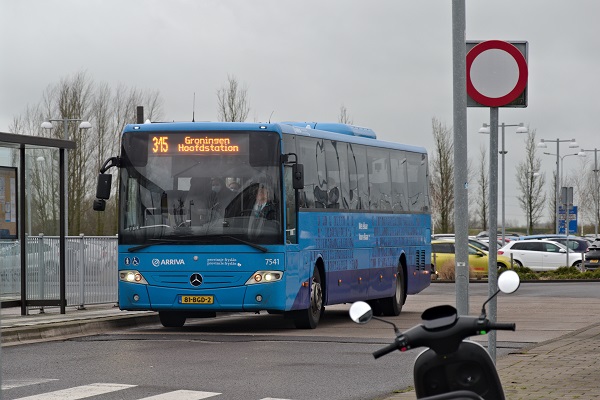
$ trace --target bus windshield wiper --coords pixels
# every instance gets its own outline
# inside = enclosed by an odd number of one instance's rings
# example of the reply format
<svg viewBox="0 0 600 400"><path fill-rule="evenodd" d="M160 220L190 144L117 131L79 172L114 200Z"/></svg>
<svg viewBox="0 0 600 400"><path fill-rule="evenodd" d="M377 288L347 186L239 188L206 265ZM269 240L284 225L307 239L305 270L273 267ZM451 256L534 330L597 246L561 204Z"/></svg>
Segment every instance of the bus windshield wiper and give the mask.
<svg viewBox="0 0 600 400"><path fill-rule="evenodd" d="M177 244L202 243L214 242L215 237L196 237L193 239L150 239L151 242L129 248L127 252L136 252L138 251L154 245ZM268 249L260 245L238 238L231 236L220 236L218 237L230 239L240 243L245 244L260 251L264 252L268 252Z"/></svg>
<svg viewBox="0 0 600 400"><path fill-rule="evenodd" d="M226 236L222 236L222 237L234 240L240 243L242 243L254 248L263 252L268 252L268 249L260 245L238 238L232 236L224 235Z"/></svg>
<svg viewBox="0 0 600 400"><path fill-rule="evenodd" d="M193 242L197 242L197 239L170 239L172 240L166 239L150 239L151 242L143 244L138 246L131 247L126 251L131 252L136 252L138 251L154 245L175 244L188 244Z"/></svg>

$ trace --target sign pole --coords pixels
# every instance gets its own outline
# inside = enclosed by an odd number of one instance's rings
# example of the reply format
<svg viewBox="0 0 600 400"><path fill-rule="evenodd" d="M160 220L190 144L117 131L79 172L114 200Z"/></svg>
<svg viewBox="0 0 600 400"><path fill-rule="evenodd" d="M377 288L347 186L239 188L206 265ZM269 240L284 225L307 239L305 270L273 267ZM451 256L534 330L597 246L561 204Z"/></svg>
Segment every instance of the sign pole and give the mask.
<svg viewBox="0 0 600 400"><path fill-rule="evenodd" d="M499 111L497 107L490 107L490 153L489 176L489 241L488 264L488 295L491 297L497 290L497 279L498 275L497 268L497 249L498 245L497 238L498 216L498 131ZM496 359L496 331L493 330L488 333L488 351L494 363ZM495 322L497 317L497 302L495 296L488 304L488 318L491 322Z"/></svg>
<svg viewBox="0 0 600 400"><path fill-rule="evenodd" d="M454 160L455 164L454 177L454 194L455 214L454 218L455 230L455 273L456 307L459 315L469 315L469 275L468 250L468 187L467 123L466 67L465 29L465 0L452 0L452 20L453 30L452 34L453 52L453 110L454 132Z"/></svg>
<svg viewBox="0 0 600 400"><path fill-rule="evenodd" d="M498 107L509 107L514 101L517 106L527 107L526 92L528 75L526 58L527 46L523 53L514 45L505 41L492 40L479 43L470 49L466 57L467 93L474 106L485 106L490 107L490 154L489 177L489 243L488 266L488 292L490 297L496 293L498 277L497 263L498 187L498 142L499 114ZM495 363L496 357L496 331L491 331L488 335L488 351L491 358ZM495 322L497 317L497 304L495 296L488 304L488 317L491 322ZM503 204L503 228L502 235L504 240L504 201ZM504 130L503 132L503 151L504 149ZM460 144L455 141L455 148ZM520 97L525 94L524 98Z"/></svg>

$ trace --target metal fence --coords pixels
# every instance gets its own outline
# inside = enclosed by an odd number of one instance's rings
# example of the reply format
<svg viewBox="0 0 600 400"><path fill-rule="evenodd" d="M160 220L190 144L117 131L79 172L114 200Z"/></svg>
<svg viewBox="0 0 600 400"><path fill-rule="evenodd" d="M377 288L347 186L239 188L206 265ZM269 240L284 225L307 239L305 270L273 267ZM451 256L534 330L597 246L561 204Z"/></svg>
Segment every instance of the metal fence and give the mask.
<svg viewBox="0 0 600 400"><path fill-rule="evenodd" d="M67 305L76 305L83 308L86 304L95 304L117 302L118 297L117 280L117 236L87 236L81 235L66 237L65 251L66 291ZM44 300L60 298L59 275L59 237L39 235L27 238L26 248L27 300ZM17 299L21 297L21 249L19 241L10 241L2 240L0 244L0 292L3 298L12 298Z"/></svg>

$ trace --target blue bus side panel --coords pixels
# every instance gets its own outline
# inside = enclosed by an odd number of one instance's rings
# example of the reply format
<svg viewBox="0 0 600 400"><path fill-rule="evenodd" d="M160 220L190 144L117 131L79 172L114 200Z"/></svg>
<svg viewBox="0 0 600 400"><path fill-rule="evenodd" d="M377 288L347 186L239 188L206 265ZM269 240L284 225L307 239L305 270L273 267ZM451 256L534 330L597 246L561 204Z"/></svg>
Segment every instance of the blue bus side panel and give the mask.
<svg viewBox="0 0 600 400"><path fill-rule="evenodd" d="M123 282L119 282L119 305L122 309L141 310L177 309L221 311L290 310L307 308L309 304L311 275L318 259L324 261L326 304L332 304L392 296L394 288L394 276L400 257L405 257L407 268L407 286L409 294L418 293L430 284L430 243L430 215L341 213L323 212L301 212L299 220L299 244L282 246L265 253L249 251L245 245L219 246L152 246L134 253L127 253L127 246L120 246L119 269L135 269L141 272L149 282L148 286ZM243 285L255 270L280 268L284 271L284 280L276 283ZM215 295L213 305L183 305L178 302L181 295L203 295ZM200 287L191 287L190 280L191 273L202 273L204 281ZM273 259L280 260L275 263L279 268L272 267ZM134 300L136 293L140 298Z"/></svg>
<svg viewBox="0 0 600 400"><path fill-rule="evenodd" d="M299 222L300 246L309 257L307 269L311 269L320 258L325 262L327 305L364 299L374 299L393 295L395 275L401 256L405 256L407 271L406 275L408 294L416 294L430 285L429 267L430 251L430 216L426 214L373 214L314 212L301 212Z"/></svg>

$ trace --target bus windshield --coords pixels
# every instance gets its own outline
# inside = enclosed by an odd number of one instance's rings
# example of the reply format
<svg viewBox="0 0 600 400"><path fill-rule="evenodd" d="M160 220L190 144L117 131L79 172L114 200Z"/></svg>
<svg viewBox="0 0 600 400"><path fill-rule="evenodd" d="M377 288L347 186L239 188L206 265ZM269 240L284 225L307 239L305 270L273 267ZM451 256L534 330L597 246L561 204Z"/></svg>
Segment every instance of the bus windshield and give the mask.
<svg viewBox="0 0 600 400"><path fill-rule="evenodd" d="M119 239L121 244L160 244L164 243L191 244L274 244L283 243L283 233L281 219L280 137L274 132L174 132L140 132L128 133L123 138L120 190Z"/></svg>

